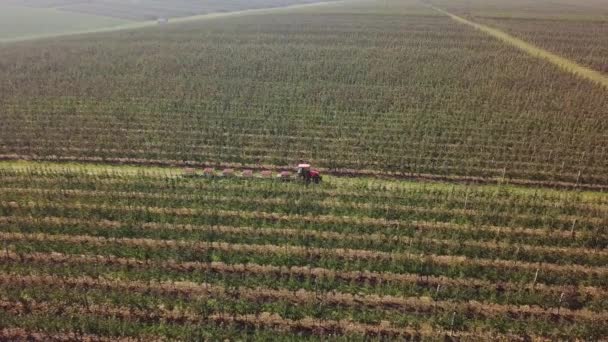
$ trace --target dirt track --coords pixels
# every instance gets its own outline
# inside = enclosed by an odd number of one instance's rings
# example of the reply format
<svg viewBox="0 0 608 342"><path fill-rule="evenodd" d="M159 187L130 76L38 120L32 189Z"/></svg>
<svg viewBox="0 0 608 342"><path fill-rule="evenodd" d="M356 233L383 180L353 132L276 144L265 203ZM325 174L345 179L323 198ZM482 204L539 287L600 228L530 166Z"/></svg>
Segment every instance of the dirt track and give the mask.
<svg viewBox="0 0 608 342"><path fill-rule="evenodd" d="M511 35L503 31L481 24L471 21L431 5L429 6L435 10L450 17L454 20L460 23L471 26L521 50L533 56L547 61L557 66L561 69L591 81L604 87L608 90L608 77L599 72L580 65L573 61L550 52Z"/></svg>
<svg viewBox="0 0 608 342"><path fill-rule="evenodd" d="M236 17L251 15L268 14L289 10L329 5L341 3L342 1L321 2L286 6L280 7L256 9L245 10L229 12L223 12L203 14L186 17L175 18L171 18L166 25L171 25L177 23L184 23L223 18ZM112 32L137 29L158 26L158 22L155 20L149 21L135 22L117 26L71 32L67 33L59 33L43 34L16 38L0 39L0 44L59 37L86 34Z"/></svg>

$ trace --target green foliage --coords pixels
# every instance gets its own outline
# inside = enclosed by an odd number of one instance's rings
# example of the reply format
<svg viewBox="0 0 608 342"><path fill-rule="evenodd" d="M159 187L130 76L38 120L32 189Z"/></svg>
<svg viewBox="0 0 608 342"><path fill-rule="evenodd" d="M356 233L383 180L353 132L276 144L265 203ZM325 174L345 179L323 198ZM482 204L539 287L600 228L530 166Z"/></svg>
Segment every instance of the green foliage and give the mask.
<svg viewBox="0 0 608 342"><path fill-rule="evenodd" d="M518 52L489 36L441 16L409 15L409 7L428 8L411 2L386 1L386 11L373 3L365 14L351 12L350 6L331 6L331 12L320 9L233 18L104 35L76 37L16 46L0 50L0 110L3 114L3 124L0 128L0 154L46 159L105 160L176 163L180 162L291 165L303 159L325 168L411 175L425 174L607 185L606 116L608 101L603 88L564 73L548 63Z"/></svg>
<svg viewBox="0 0 608 342"><path fill-rule="evenodd" d="M265 321L275 313L291 328L282 328L284 338L325 336L329 333L301 326L312 319L324 323L349 321L358 326L421 328L431 326L436 330L475 334L479 329L505 334L533 334L552 338L598 336L606 332L595 323L608 308L605 286L608 282L605 247L585 248L589 235L604 237L608 212L605 196L550 190L525 190L509 187L409 183L374 180L345 181L334 179L316 187L265 180L187 178L160 173L119 173L120 168L94 173L67 167L61 170L2 168L0 231L4 242L0 272L0 305L27 305L32 312L19 314L22 320L6 319L5 326L49 333L71 331L107 336L158 336L187 339L206 331L207 336L265 336L278 327ZM106 310L128 309L129 317L108 317ZM412 301L402 305L380 304L381 297ZM88 313L78 319L67 313L89 307ZM90 279L90 286L67 285L80 279ZM219 324L223 314L241 323ZM44 316L53 308L62 308L57 317ZM217 290L202 295L198 292L207 285ZM528 306L540 311L532 315L524 313ZM362 338L341 330L338 335ZM313 295L304 301L301 290ZM358 295L365 304L349 300ZM49 275L47 283L33 282ZM511 306L509 316L499 310ZM572 219L578 222L571 235ZM482 303L478 310L469 303ZM560 306L563 316L554 316ZM197 322L208 328L199 331ZM560 325L547 323L556 318Z"/></svg>

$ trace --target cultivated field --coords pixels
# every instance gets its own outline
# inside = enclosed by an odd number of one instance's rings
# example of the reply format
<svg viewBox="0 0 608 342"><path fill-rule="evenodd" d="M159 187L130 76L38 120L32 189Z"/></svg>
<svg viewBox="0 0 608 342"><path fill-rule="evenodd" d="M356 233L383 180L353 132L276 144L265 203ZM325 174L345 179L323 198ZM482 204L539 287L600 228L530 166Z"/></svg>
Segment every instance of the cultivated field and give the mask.
<svg viewBox="0 0 608 342"><path fill-rule="evenodd" d="M608 18L604 21L590 21L556 20L502 19L484 19L479 21L491 26L502 29L536 45L571 59L581 64L608 75Z"/></svg>
<svg viewBox="0 0 608 342"><path fill-rule="evenodd" d="M139 0L135 1L113 0L8 0L9 3L37 8L55 8L63 11L80 13L131 20L156 20L157 18L184 17L210 13L238 11L252 9L283 7L292 5L316 3L321 0L199 0L174 0L170 1L158 0ZM323 0L328 3L337 0Z"/></svg>
<svg viewBox="0 0 608 342"><path fill-rule="evenodd" d="M583 65L608 74L608 1L603 0L591 1L580 1L566 0L552 1L550 6L542 2L532 2L524 0L508 1L491 0L487 1L470 1L458 0L454 1L432 0L431 2L458 15L466 16L473 20L505 31L540 47L575 61Z"/></svg>
<svg viewBox="0 0 608 342"><path fill-rule="evenodd" d="M331 178L318 188L266 180L182 178L179 170L152 169L147 172L121 167L87 167L1 164L0 236L6 249L0 254L0 300L2 326L56 334L78 331L101 336L142 336L192 339L197 336L215 339L243 336L284 339L338 334L349 338L378 337L441 337L447 334L473 339L529 337L590 338L608 335L607 294L608 258L605 228L608 223L608 198L596 194L519 189L501 186L474 186ZM4 335L25 332L13 329Z"/></svg>
<svg viewBox="0 0 608 342"><path fill-rule="evenodd" d="M605 89L515 49L479 31L466 27L420 4L408 14L414 3L390 2L364 11L334 6L329 14L323 14L326 7L276 14L248 16L131 31L58 39L48 42L24 43L0 51L0 107L6 118L0 129L0 154L22 157L81 160L127 158L133 162L196 163L223 163L289 165L303 159L340 172L393 173L410 176L421 174L445 176L511 179L520 183L531 180L548 184L559 182L602 188L608 184L607 119L608 98ZM394 14L385 13L394 6Z"/></svg>
<svg viewBox="0 0 608 342"><path fill-rule="evenodd" d="M120 26L128 23L128 21L119 19L90 15L65 12L50 8L32 8L10 5L5 2L0 2L0 42L22 38L28 38L51 34L58 34Z"/></svg>
<svg viewBox="0 0 608 342"><path fill-rule="evenodd" d="M495 0L427 0L423 2L435 4L448 11L461 15L465 15L473 17L514 18L543 19L572 20L604 20L608 19L608 2L605 0L586 0L582 1L574 0L542 0L538 1L522 0L513 0L509 1Z"/></svg>
<svg viewBox="0 0 608 342"><path fill-rule="evenodd" d="M604 52L593 44L604 39L591 34L602 21L602 0L482 1L349 0L341 3L260 12L145 28L6 44L0 50L0 160L0 233L0 340L270 340L399 340L462 341L603 340L608 334L608 89L452 18L438 9L496 28L599 71ZM320 167L325 180L319 186L257 178L185 176L183 167L208 168L280 172L304 160ZM553 40L560 35L582 39ZM141 0L142 6L161 2Z"/></svg>

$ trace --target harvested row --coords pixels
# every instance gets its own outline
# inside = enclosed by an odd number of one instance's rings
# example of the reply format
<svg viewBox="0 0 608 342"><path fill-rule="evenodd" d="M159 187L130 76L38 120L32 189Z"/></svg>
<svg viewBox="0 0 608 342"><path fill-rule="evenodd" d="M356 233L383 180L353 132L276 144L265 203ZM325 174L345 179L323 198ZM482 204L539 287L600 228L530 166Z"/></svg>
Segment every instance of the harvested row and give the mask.
<svg viewBox="0 0 608 342"><path fill-rule="evenodd" d="M221 189L223 194L199 193L206 189L204 185L196 187L197 193L160 193L153 189L149 191L91 190L76 189L40 188L34 186L26 188L20 187L1 187L0 192L7 194L15 193L27 194L60 195L66 197L88 197L99 198L100 201L107 197L113 200L117 198L148 200L161 200L177 202L193 203L193 201L201 201L212 200L216 202L240 201L247 202L236 194L248 194L248 189L241 187L240 191L229 192L230 188L221 183L218 187L208 186L207 189L216 192ZM390 209L399 212L406 212L418 210L430 210L426 207L438 208L437 195L418 196L410 198L409 202L417 201L416 205L396 204L394 200L387 204L363 203L359 201L353 201L348 193L336 193L345 199L339 199L332 194L326 198L313 203L323 208L341 208L358 210ZM264 188L251 188L252 196L248 196L248 200L256 204L288 205L293 204L286 195L291 192L280 192L274 189L267 193L260 193ZM608 220L608 211L604 212L607 208L596 206L597 213L587 212L586 218L568 214L559 214L558 220L571 222L575 218L579 223L598 224ZM473 197L469 202L468 196L463 200L455 201L464 203L462 208L450 205L452 200L446 200L448 205L439 206L441 209L461 215L482 216L484 207L474 208L476 203ZM518 213L514 212L516 208L509 208L511 213L497 213L492 215L500 217L509 216L524 220L529 220L537 215L526 213ZM317 197L323 192L315 190L309 193ZM296 191L292 190L292 194L305 195L305 191ZM489 199L485 199L487 205L500 204L500 201L487 203ZM527 208L531 211L543 209L543 207ZM558 205L548 206L545 209L555 209ZM369 199L360 194L358 195L363 198ZM430 202L424 204L423 199ZM476 195L471 191L471 197ZM227 192L231 196L226 196Z"/></svg>
<svg viewBox="0 0 608 342"><path fill-rule="evenodd" d="M549 181L514 178L506 179L502 176L504 169L496 170L496 175L487 177L473 176L458 176L434 174L415 172L388 172L366 169L358 169L334 168L330 169L318 168L323 172L338 176L361 177L374 177L390 179L403 179L437 181L442 181L459 183L502 184L506 182L510 184L521 186L538 186L551 188L574 189L580 189L594 191L608 191L608 186L600 183L577 183L572 179L556 181ZM17 160L94 163L124 165L124 164L141 166L152 165L156 166L207 167L230 168L260 170L280 170L288 168L287 166L280 167L267 164L263 165L250 163L233 163L210 161L204 162L189 160L177 160L119 157L97 157L73 156L52 156L41 154L4 153L0 155L0 160L12 161Z"/></svg>
<svg viewBox="0 0 608 342"><path fill-rule="evenodd" d="M545 194L538 194L532 199L525 195L509 194L498 194L494 191L482 191L470 186L453 185L449 188L427 187L416 184L391 184L399 187L392 189L371 187L355 191L347 184L341 182L339 187L306 188L283 186L278 188L262 183L260 187L249 183L219 183L201 179L190 180L178 177L182 172L167 168L167 174L145 174L144 180L139 177L119 178L110 174L98 175L93 179L82 170L74 170L63 173L52 170L27 170L27 172L0 168L4 185L39 187L43 189L57 188L75 190L92 188L115 192L132 192L144 189L148 192L165 192L169 190L179 193L186 192L192 196L193 191L217 190L219 186L224 193L250 193L254 192L281 197L311 193L320 198L329 197L333 199L350 200L354 202L374 200L396 203L408 203L414 201L436 205L438 201L445 201L450 206L463 208L468 207L472 208L492 204L508 206L512 210L522 211L559 209L566 211L584 212L588 216L601 216L608 215L608 201L604 203L602 197L586 198L575 193Z"/></svg>
<svg viewBox="0 0 608 342"><path fill-rule="evenodd" d="M362 166L352 161L361 153L353 152L341 152L346 155L322 157L303 151L284 149L281 156L270 156L266 149L230 148L221 146L205 152L186 147L178 151L171 152L166 149L131 149L94 146L96 147L68 147L64 146L48 149L44 142L35 141L29 144L0 145L4 152L22 154L27 156L52 155L73 155L80 156L93 151L106 162L118 157L136 160L146 160L155 159L166 160L171 157L179 158L182 164L184 160L203 160L204 165L221 164L222 161L232 161L240 165L259 163L276 164L294 163L290 156L299 155L301 159L310 159L321 165L328 165L327 171L333 174L344 175L343 169L350 169L358 175L376 174L382 176L387 176L383 172L360 170L364 168L377 170L387 163L400 166L400 176L422 177L433 171L428 177L439 177L434 180L449 180L451 175L463 169L462 159L447 156L447 148L435 153L428 153L429 157L421 157L415 160L402 157L402 155L380 150ZM588 165L584 167L577 167L564 170L565 164L548 168L545 163L515 160L508 162L499 162L488 152L483 155L469 153L467 161L469 170L463 179L490 179L497 178L515 184L526 184L524 180L528 179L533 181L531 185L541 186L544 184L575 183L570 187L602 185L607 181L606 177L598 172L602 170L601 166ZM555 183L547 183L544 179L553 179ZM257 157L248 157L248 152ZM337 169L335 165L341 165L342 169Z"/></svg>
<svg viewBox="0 0 608 342"><path fill-rule="evenodd" d="M341 165L345 168L352 168L358 174L362 172L355 170L361 166L351 161L361 153L350 152L343 156L335 156L324 158L313 155L304 151L283 149L283 156L267 156L268 150L251 148L235 147L224 147L200 146L196 149L185 147L179 151L171 152L166 149L121 149L110 147L72 147L59 147L48 150L46 142L36 140L27 145L14 142L14 145L4 144L0 145L5 153L16 153L35 157L39 155L73 154L77 156L94 150L105 162L118 157L132 160L160 158L165 161L170 157L177 157L182 160L207 160L204 164L209 165L218 164L218 161L230 160L242 165L248 163L278 163L283 164L289 162L289 156L298 155L303 158L310 159L322 165ZM544 179L555 177L557 181L575 183L573 187L577 187L584 169L586 186L597 184L604 184L607 180L605 176L597 173L603 169L602 167L588 166L562 171L557 177L555 167L549 169L545 168L543 163L524 161L515 161L499 163L495 161L490 162L492 154L488 152L484 155L469 154L468 162L471 167L465 179L478 177L482 179L500 177L504 181L508 181L515 184L523 179ZM437 173L431 176L448 178L450 174L462 169L462 165L451 165L462 160L455 157L443 157L447 150L442 150L439 156L422 157L415 161L397 156L389 151L378 152L374 155L378 160L371 159L363 166L370 168L378 169L386 163L397 164L401 166L401 174L416 176L432 171ZM339 171L329 167L329 173L340 175ZM526 171L515 171L508 166L515 166ZM247 157L246 152L256 155L256 157ZM208 151L204 151L206 147L214 149ZM383 176L382 172L375 172Z"/></svg>

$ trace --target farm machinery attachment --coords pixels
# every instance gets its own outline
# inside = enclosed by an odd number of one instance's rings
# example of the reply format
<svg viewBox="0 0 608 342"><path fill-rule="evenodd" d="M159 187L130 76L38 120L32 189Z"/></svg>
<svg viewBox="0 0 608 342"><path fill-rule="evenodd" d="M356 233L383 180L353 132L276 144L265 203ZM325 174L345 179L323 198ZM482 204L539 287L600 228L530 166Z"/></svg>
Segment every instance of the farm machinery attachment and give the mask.
<svg viewBox="0 0 608 342"><path fill-rule="evenodd" d="M240 171L236 171L233 169L225 169L218 171L212 168L206 168L199 172L199 170L192 168L188 168L184 169L183 174L186 177L219 177L228 178L232 177L239 178L248 178L275 179L286 182L293 181L299 181L307 185L311 183L318 184L322 181L322 176L318 170L312 169L310 164L299 164L295 169L295 173L291 171L282 171L275 174L271 171L267 170L256 172L247 169Z"/></svg>

